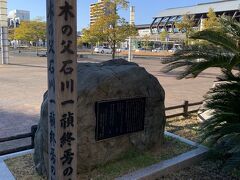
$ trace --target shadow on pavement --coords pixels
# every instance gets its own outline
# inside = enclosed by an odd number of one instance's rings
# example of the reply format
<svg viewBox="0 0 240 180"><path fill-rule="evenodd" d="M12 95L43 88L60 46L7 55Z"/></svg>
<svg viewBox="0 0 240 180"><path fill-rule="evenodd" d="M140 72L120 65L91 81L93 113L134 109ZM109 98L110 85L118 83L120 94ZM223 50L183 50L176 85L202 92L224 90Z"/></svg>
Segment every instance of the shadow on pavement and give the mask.
<svg viewBox="0 0 240 180"><path fill-rule="evenodd" d="M31 131L31 126L35 125L38 123L39 119L38 115L31 115L20 112L11 112L0 110L0 122L1 120L0 129L0 139L8 137L23 134L32 132ZM14 140L0 143L0 152L7 150L16 148L24 146L31 144L31 138L24 138L22 139Z"/></svg>
<svg viewBox="0 0 240 180"><path fill-rule="evenodd" d="M31 114L33 115L23 113L21 112L11 112L5 111L0 109L0 122L1 120L0 127L0 138L2 138L17 135L19 134L31 132L31 126L38 124L39 119L39 115L37 114Z"/></svg>
<svg viewBox="0 0 240 180"><path fill-rule="evenodd" d="M9 63L8 65L22 66L26 67L30 67L43 68L48 68L46 66L36 65L23 64Z"/></svg>

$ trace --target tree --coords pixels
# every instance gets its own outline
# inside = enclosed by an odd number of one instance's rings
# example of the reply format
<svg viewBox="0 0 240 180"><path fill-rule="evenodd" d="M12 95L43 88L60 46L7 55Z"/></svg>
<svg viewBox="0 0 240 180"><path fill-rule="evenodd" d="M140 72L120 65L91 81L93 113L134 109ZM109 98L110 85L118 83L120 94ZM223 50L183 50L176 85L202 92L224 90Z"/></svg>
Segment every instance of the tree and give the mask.
<svg viewBox="0 0 240 180"><path fill-rule="evenodd" d="M77 47L82 47L84 42L83 41L81 37L78 37L77 40Z"/></svg>
<svg viewBox="0 0 240 180"><path fill-rule="evenodd" d="M40 39L44 40L45 38L46 40L46 24L45 22L37 21L22 21L19 27L15 29L15 39L29 41L38 41Z"/></svg>
<svg viewBox="0 0 240 180"><path fill-rule="evenodd" d="M136 35L136 31L135 27L126 22L126 20L118 15L118 10L121 9L126 9L128 6L128 2L125 0L103 0L103 6L105 7L104 9L98 6L98 5L92 10L94 15L95 14L99 16L98 17L95 23L90 26L90 28L84 31L83 36L84 36L91 42L108 43L108 44L112 49L112 58L115 59L116 49L116 45L121 42L123 41L130 36Z"/></svg>
<svg viewBox="0 0 240 180"><path fill-rule="evenodd" d="M167 66L164 67L164 72L168 72L178 68L185 68L179 75L178 78L182 79L183 78L196 77L207 68L214 67L220 68L222 70L222 74L218 78L219 83L206 94L205 98L205 102L204 110L212 110L212 116L206 120L201 129L202 139L206 141L211 147L221 154L222 159L227 159L225 167L232 171L235 168L240 168L240 109L239 111L240 103L240 70L236 67L240 67L240 22L227 17L220 18L221 31L214 29L208 29L195 33L190 38L207 41L209 43L196 46L191 46L177 53L173 59L166 60Z"/></svg>
<svg viewBox="0 0 240 180"><path fill-rule="evenodd" d="M204 29L219 28L220 28L219 18L216 16L216 14L212 8L210 8L208 13L207 14L207 18L205 19L204 20L203 26L204 24Z"/></svg>
<svg viewBox="0 0 240 180"><path fill-rule="evenodd" d="M193 31L193 27L195 23L194 20L193 16L191 15L186 14L186 16L185 14L182 18L182 21L180 23L176 23L176 26L179 30L180 31L185 33L186 35L186 43L188 46L189 42L189 39L190 33L194 32Z"/></svg>
<svg viewBox="0 0 240 180"><path fill-rule="evenodd" d="M143 39L143 43L142 43L144 48L147 49L149 48L150 42L150 36L148 35L144 35Z"/></svg>
<svg viewBox="0 0 240 180"><path fill-rule="evenodd" d="M37 42L37 55L38 53L38 43L40 39L43 40L47 39L46 38L46 23L38 20L34 20L36 21L22 21L19 27L15 29L14 30L14 39L18 40L29 41L27 42L32 41Z"/></svg>
<svg viewBox="0 0 240 180"><path fill-rule="evenodd" d="M9 28L8 31L8 36L9 40L14 40L16 38L14 36L15 30L11 28Z"/></svg>
<svg viewBox="0 0 240 180"><path fill-rule="evenodd" d="M168 32L164 29L160 34L160 40L162 41L166 41L166 37L168 36Z"/></svg>
<svg viewBox="0 0 240 180"><path fill-rule="evenodd" d="M84 29L83 28L82 33L83 34L80 41L83 43L89 43L91 46L92 54L93 52L93 45L97 43L98 41L98 39L95 33L93 35L92 33L94 32L89 30L91 29Z"/></svg>

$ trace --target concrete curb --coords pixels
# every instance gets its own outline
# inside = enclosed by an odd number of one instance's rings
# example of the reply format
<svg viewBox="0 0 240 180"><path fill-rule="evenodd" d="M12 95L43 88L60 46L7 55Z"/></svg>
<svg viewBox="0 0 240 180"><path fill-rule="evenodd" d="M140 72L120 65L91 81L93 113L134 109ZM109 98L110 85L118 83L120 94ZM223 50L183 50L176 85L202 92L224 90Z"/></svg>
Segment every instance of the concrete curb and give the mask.
<svg viewBox="0 0 240 180"><path fill-rule="evenodd" d="M32 149L28 150L22 151L19 152L6 155L0 156L0 159L4 160L17 157L22 156L33 153L34 150Z"/></svg>
<svg viewBox="0 0 240 180"><path fill-rule="evenodd" d="M0 179L3 180L15 180L14 176L12 174L8 168L5 163L1 158L0 161Z"/></svg>
<svg viewBox="0 0 240 180"><path fill-rule="evenodd" d="M180 141L189 145L197 147L201 147L207 149L208 151L208 148L207 147L192 141L177 135L166 131L165 132L164 134L167 136L171 137Z"/></svg>
<svg viewBox="0 0 240 180"><path fill-rule="evenodd" d="M171 159L167 160L161 162L145 168L143 168L134 172L130 173L118 178L115 179L118 180L147 180L156 179L160 177L168 174L175 171L179 170L188 166L203 159L207 152L208 152L208 148L204 146L174 134L165 131L165 135L168 136L172 137L179 140L180 141L190 145L193 146L197 147L197 148L188 152L182 154Z"/></svg>
<svg viewBox="0 0 240 180"><path fill-rule="evenodd" d="M12 173L11 173L9 169L6 165L4 161L4 160L17 157L20 156L22 156L28 154L33 153L33 150L25 150L27 151L23 151L16 153L10 154L8 155L0 156L0 179L3 180L15 180L15 178Z"/></svg>

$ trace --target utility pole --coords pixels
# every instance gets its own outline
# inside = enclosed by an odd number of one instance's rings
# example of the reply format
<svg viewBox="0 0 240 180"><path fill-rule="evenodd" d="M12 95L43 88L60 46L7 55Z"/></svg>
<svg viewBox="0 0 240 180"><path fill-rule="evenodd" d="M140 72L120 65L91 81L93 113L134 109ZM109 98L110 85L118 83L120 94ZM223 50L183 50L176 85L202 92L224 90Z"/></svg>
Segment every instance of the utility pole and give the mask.
<svg viewBox="0 0 240 180"><path fill-rule="evenodd" d="M130 25L134 25L135 23L135 8L136 7L132 6L130 8ZM128 57L128 61L131 62L132 60L132 39L133 38L129 37L129 48Z"/></svg>
<svg viewBox="0 0 240 180"><path fill-rule="evenodd" d="M8 46L8 29L7 12L7 0L0 0L0 30L1 48L1 52L2 64L8 64L9 57Z"/></svg>

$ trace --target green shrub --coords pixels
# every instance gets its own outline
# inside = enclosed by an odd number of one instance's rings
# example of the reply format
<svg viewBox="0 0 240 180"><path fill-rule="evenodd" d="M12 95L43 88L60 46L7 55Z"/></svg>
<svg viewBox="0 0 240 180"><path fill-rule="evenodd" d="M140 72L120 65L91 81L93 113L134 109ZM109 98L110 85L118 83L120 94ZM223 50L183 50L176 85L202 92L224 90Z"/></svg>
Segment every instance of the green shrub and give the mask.
<svg viewBox="0 0 240 180"><path fill-rule="evenodd" d="M225 162L225 169L234 171L240 167L240 70L235 68L240 66L240 23L228 17L220 17L221 29L208 29L192 34L191 38L197 41L205 43L200 43L190 46L179 52L172 58L165 61L166 65L162 71L167 72L180 68L185 68L180 73L178 77L179 79L192 77L192 78L196 77L205 70L211 67L216 67L222 69L222 76L218 78L219 83L214 88L210 89L205 98L205 110L212 110L212 116L206 120L201 129L202 140L209 144L213 149L220 153Z"/></svg>

